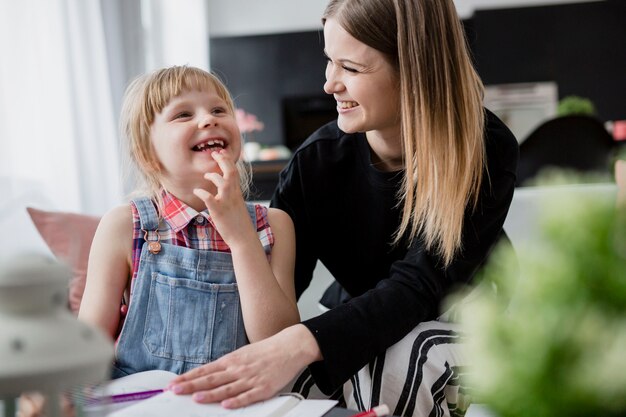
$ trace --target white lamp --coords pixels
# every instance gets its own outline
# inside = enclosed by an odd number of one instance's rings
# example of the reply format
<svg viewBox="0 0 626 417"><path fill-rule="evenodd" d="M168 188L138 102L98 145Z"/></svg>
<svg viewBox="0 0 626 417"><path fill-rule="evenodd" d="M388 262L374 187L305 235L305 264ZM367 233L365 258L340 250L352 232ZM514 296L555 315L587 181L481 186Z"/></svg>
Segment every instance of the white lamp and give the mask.
<svg viewBox="0 0 626 417"><path fill-rule="evenodd" d="M112 342L103 332L77 320L67 309L67 284L72 272L63 265L45 256L36 254L24 254L10 259L0 260L0 399L4 398L5 416L13 417L15 413L15 398L25 391L41 391L47 398L45 414L50 417L59 415L58 397L60 393L81 385L98 383L108 378L113 354Z"/></svg>

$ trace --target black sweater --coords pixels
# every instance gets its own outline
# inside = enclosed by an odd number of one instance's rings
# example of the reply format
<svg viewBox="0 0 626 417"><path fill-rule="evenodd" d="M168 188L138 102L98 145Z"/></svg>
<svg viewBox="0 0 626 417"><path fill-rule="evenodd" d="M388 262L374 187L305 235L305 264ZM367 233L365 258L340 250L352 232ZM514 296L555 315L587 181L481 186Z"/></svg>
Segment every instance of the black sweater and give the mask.
<svg viewBox="0 0 626 417"><path fill-rule="evenodd" d="M294 221L296 232L296 289L298 298L310 283L315 265L318 258L353 298L328 312L304 322L319 344L324 360L310 365L316 384L326 393L331 392L376 356L401 339L419 323L438 317L440 303L455 285L469 283L499 238L503 236L502 227L513 196L519 145L511 132L496 116L487 111L485 140L487 164L477 209L467 211L463 231L463 250L447 269L442 269L440 259L426 251L422 239L415 239L410 246L389 244L402 216L396 198L403 172L382 172L372 167L369 146L363 133L345 134L334 121L322 127L310 136L296 152L281 174L271 205L287 212Z"/></svg>

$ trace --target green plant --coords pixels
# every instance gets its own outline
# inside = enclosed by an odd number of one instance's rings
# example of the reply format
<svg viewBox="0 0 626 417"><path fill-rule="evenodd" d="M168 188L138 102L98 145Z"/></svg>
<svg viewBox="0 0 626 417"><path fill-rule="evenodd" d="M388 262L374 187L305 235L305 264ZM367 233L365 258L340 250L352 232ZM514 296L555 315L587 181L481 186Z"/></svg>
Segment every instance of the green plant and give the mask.
<svg viewBox="0 0 626 417"><path fill-rule="evenodd" d="M567 96L560 100L558 105L557 112L559 116L578 115L585 115L594 116L596 113L595 107L592 101L589 99L573 95Z"/></svg>
<svg viewBox="0 0 626 417"><path fill-rule="evenodd" d="M626 416L626 213L616 211L612 201L561 198L546 204L542 226L543 238L538 242L516 249L516 254L508 247L501 247L481 275L487 284L498 288L498 295L484 296L464 308L463 315L471 340L471 352L476 361L474 371L470 373L469 384L476 387L477 401L485 402L501 417L532 417Z"/></svg>

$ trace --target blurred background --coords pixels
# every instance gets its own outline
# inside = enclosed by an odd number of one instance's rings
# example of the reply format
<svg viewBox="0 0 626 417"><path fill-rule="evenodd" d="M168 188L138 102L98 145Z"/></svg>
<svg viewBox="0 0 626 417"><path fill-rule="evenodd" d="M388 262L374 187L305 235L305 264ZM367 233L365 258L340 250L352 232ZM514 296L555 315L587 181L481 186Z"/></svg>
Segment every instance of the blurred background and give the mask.
<svg viewBox="0 0 626 417"><path fill-rule="evenodd" d="M327 0L53 0L0 0L0 192L7 205L17 195L51 209L101 214L122 201L127 190L120 181L117 124L122 96L127 82L145 71L168 65L187 64L211 70L221 77L233 94L237 107L256 122L243 129L250 151L255 175L255 199L268 199L287 157L315 128L336 117L335 102L322 91L325 64L320 18ZM465 26L476 66L487 87L484 103L505 121L522 143L544 122L559 116L559 102L573 96L590 102L592 108L584 107L582 112L600 122L611 136L614 122L626 119L626 0L577 1L565 0L456 0L456 5Z"/></svg>

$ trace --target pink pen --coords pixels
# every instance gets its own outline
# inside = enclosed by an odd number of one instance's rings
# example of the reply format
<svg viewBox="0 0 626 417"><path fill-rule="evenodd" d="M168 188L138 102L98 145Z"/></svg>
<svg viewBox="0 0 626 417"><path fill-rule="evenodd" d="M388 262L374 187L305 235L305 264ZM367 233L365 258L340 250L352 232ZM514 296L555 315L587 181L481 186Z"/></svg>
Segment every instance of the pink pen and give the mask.
<svg viewBox="0 0 626 417"><path fill-rule="evenodd" d="M368 411L361 412L352 416L353 417L381 417L389 415L390 410L388 406L384 404L382 404L375 407Z"/></svg>
<svg viewBox="0 0 626 417"><path fill-rule="evenodd" d="M150 398L165 391L162 389L158 389L156 390L152 390L119 394L103 397L93 399L89 402L90 405L103 404L119 403L142 400Z"/></svg>

